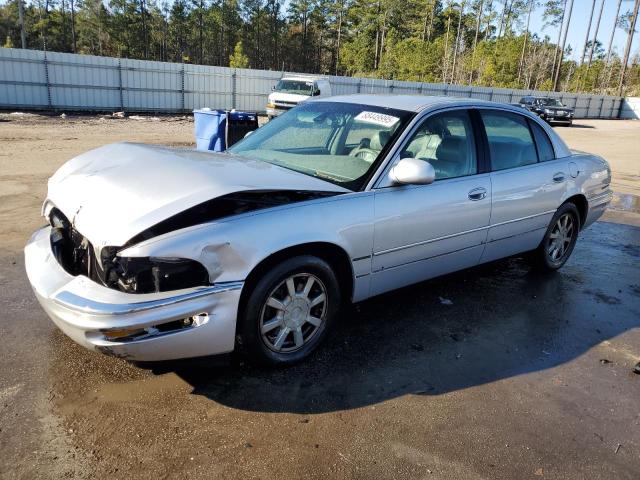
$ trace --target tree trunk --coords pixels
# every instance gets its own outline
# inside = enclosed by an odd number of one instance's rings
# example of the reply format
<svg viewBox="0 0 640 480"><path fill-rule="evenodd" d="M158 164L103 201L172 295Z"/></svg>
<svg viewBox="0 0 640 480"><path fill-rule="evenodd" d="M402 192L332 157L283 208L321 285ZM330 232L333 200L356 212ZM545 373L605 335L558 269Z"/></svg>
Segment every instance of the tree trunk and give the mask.
<svg viewBox="0 0 640 480"><path fill-rule="evenodd" d="M561 41L563 27L565 14L566 12L566 8L567 0L564 0L563 5L563 9L560 22L557 41L553 59L551 75L553 80L555 77L556 63L559 52L560 45Z"/></svg>
<svg viewBox="0 0 640 480"><path fill-rule="evenodd" d="M603 11L604 4L606 0L602 0L600 9L596 24L592 42L590 47L588 61L586 71L584 76L586 80L586 78L591 66L594 52L600 25ZM597 78L596 83L595 87L597 87Z"/></svg>
<svg viewBox="0 0 640 480"><path fill-rule="evenodd" d="M612 51L612 47L614 38L618 23L619 14L621 6L622 0L618 0L617 8L612 29L611 32L606 59L607 66L609 63Z"/></svg>
<svg viewBox="0 0 640 480"><path fill-rule="evenodd" d="M503 9L501 14L498 33L496 38L499 39L503 34L506 27L507 17L509 14L513 1L509 2L509 0L503 0L505 1Z"/></svg>
<svg viewBox="0 0 640 480"><path fill-rule="evenodd" d="M585 58L587 49L589 36L592 23L596 0L592 0L592 6L590 15L589 20L588 27L586 31L584 44L583 51L581 58L580 64L581 66L584 62Z"/></svg>
<svg viewBox="0 0 640 480"><path fill-rule="evenodd" d="M446 83L448 67L447 62L448 64L448 43L450 31L450 15L448 12L447 19L447 29L446 33L444 50L443 55L443 83Z"/></svg>
<svg viewBox="0 0 640 480"><path fill-rule="evenodd" d="M432 0L431 5L431 7L429 25L427 36L427 41L430 41L433 29L433 25L435 14L435 8L436 4L435 0Z"/></svg>
<svg viewBox="0 0 640 480"><path fill-rule="evenodd" d="M142 21L143 45L143 55L144 59L148 59L148 45L147 30L146 15L146 11L145 7L144 0L140 0L141 17Z"/></svg>
<svg viewBox="0 0 640 480"><path fill-rule="evenodd" d="M472 51L471 70L469 78L469 84L472 85L475 65L475 61L476 51L479 33L482 14L483 8L483 0L481 0L479 4L474 39Z"/></svg>
<svg viewBox="0 0 640 480"><path fill-rule="evenodd" d="M20 29L21 39L21 48L26 50L27 46L26 39L26 34L24 20L24 0L18 0L18 9Z"/></svg>
<svg viewBox="0 0 640 480"><path fill-rule="evenodd" d="M76 44L75 19L75 15L74 0L70 0L71 23L72 45L72 52L75 53L77 52Z"/></svg>
<svg viewBox="0 0 640 480"><path fill-rule="evenodd" d="M607 72L606 79L604 75L603 77L601 87L601 91L604 92L609 84L611 79L612 71L612 66L610 66L610 60L612 51L612 47L614 38L618 23L619 14L621 6L622 0L618 0L617 8L611 33L608 46L608 49L605 62L605 68Z"/></svg>
<svg viewBox="0 0 640 480"><path fill-rule="evenodd" d="M335 68L335 75L338 75L339 61L341 42L342 25L344 5L344 0L341 0L339 4L340 6L339 14L338 18L337 37L336 47Z"/></svg>
<svg viewBox="0 0 640 480"><path fill-rule="evenodd" d="M562 64L567 37L569 27L571 22L572 12L575 0L571 0L567 21L565 28L561 47L559 55L558 63L554 80L553 85L553 90L557 91L560 75L562 67Z"/></svg>
<svg viewBox="0 0 640 480"><path fill-rule="evenodd" d="M528 0L529 4L528 5L528 9L526 27L525 34L521 56L518 69L518 85L520 82L521 76L523 72L524 64L524 59L526 50L529 31L530 21L533 4L533 0Z"/></svg>
<svg viewBox="0 0 640 480"><path fill-rule="evenodd" d="M622 96L623 92L624 82L624 78L625 76L631 48L635 31L635 27L637 22L638 13L640 8L640 0L635 0L633 16L630 23L630 28L628 33L624 56L622 63L618 89L618 95Z"/></svg>
<svg viewBox="0 0 640 480"><path fill-rule="evenodd" d="M457 28L455 44L454 49L454 54L452 66L451 77L451 83L453 84L455 80L455 73L457 56L460 40L460 35L463 13L464 15L465 0L463 0L460 5L459 19Z"/></svg>
<svg viewBox="0 0 640 480"><path fill-rule="evenodd" d="M380 61L379 52L380 52L379 47L380 31L380 27L378 22L378 18L380 14L381 4L380 0L378 0L377 6L376 17L376 36L375 45L374 66L374 70L377 70L379 66L379 59Z"/></svg>

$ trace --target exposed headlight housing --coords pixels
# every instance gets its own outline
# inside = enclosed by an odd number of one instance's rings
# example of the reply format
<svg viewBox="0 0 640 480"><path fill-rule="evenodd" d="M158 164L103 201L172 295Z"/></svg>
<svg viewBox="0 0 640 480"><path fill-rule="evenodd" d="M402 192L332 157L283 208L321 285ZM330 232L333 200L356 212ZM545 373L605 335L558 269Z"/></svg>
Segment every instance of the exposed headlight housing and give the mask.
<svg viewBox="0 0 640 480"><path fill-rule="evenodd" d="M104 286L128 293L155 293L211 285L207 269L200 263L194 260L181 258L131 257L122 257L117 254L120 247L107 246L96 250L89 240L76 231L62 212L54 207L49 214L49 221L52 227L50 239L52 251L58 262L66 272L74 276L83 275Z"/></svg>
<svg viewBox="0 0 640 480"><path fill-rule="evenodd" d="M176 258L132 257L121 257L117 256L109 262L103 259L104 273L104 281L107 286L129 293L152 293L191 288L210 284L208 272L203 265L196 261L190 259Z"/></svg>

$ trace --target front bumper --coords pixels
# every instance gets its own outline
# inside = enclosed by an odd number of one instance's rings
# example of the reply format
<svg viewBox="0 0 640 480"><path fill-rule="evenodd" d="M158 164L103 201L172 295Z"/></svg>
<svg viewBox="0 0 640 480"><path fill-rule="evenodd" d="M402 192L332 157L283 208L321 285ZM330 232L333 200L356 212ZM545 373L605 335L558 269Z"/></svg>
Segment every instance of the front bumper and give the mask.
<svg viewBox="0 0 640 480"><path fill-rule="evenodd" d="M278 109L274 107L267 107L266 110L267 116L270 117L275 117L286 111L287 110L282 109Z"/></svg>
<svg viewBox="0 0 640 480"><path fill-rule="evenodd" d="M549 122L560 123L571 123L573 120L573 115L564 115L546 114L542 114L542 116L545 120Z"/></svg>
<svg viewBox="0 0 640 480"><path fill-rule="evenodd" d="M127 294L100 285L83 276L72 276L61 267L52 252L50 242L50 227L45 227L34 233L25 248L25 266L29 280L40 304L55 324L67 335L77 343L89 349L130 360L147 361L167 360L225 353L232 351L234 347L237 312L243 282L228 282L211 286L177 291L148 294ZM104 331L148 328L151 333L143 338L127 340L110 340L105 337ZM198 315L207 320L196 325L176 330L156 331L155 326Z"/></svg>
<svg viewBox="0 0 640 480"><path fill-rule="evenodd" d="M266 112L268 117L275 117L295 107L295 105L286 106L278 105L273 106L267 106L266 108Z"/></svg>

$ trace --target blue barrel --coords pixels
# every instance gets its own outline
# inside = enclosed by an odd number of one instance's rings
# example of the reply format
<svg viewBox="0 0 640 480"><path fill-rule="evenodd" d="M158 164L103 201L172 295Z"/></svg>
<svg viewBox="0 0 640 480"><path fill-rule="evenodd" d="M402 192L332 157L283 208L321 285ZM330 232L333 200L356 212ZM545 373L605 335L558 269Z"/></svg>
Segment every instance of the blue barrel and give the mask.
<svg viewBox="0 0 640 480"><path fill-rule="evenodd" d="M201 150L224 151L225 147L226 112L222 110L199 109L193 111L194 117L194 129L196 140L196 149Z"/></svg>
<svg viewBox="0 0 640 480"><path fill-rule="evenodd" d="M258 120L256 112L229 111L219 110L201 109L199 110L194 110L194 128L196 140L196 149L200 150L223 151L227 148L243 138L249 132L258 128Z"/></svg>

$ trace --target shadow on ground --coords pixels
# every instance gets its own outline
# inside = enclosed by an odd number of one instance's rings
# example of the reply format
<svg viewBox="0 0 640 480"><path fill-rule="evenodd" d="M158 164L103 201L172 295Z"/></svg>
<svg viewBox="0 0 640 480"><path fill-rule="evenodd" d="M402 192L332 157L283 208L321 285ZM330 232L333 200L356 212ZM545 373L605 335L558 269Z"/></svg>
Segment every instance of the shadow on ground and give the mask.
<svg viewBox="0 0 640 480"><path fill-rule="evenodd" d="M549 275L537 274L521 259L510 259L436 279L371 299L347 310L325 346L305 363L287 369L265 370L235 362L223 367L207 367L191 362L152 366L154 373L173 371L193 386L193 393L231 407L251 411L316 413L362 407L407 394L438 395L556 366L572 360L599 343L640 325L640 228L598 222L584 233L569 263L559 272Z"/></svg>

